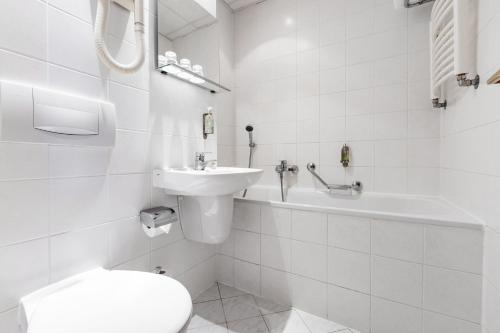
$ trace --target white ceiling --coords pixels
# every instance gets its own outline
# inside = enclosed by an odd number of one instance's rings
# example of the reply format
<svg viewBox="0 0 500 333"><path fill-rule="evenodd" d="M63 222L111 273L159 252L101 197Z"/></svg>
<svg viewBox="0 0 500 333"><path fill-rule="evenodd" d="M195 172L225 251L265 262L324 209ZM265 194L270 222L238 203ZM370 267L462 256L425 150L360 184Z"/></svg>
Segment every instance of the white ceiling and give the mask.
<svg viewBox="0 0 500 333"><path fill-rule="evenodd" d="M225 0L230 6L233 10L239 10L241 9L260 2L265 1L266 0Z"/></svg>

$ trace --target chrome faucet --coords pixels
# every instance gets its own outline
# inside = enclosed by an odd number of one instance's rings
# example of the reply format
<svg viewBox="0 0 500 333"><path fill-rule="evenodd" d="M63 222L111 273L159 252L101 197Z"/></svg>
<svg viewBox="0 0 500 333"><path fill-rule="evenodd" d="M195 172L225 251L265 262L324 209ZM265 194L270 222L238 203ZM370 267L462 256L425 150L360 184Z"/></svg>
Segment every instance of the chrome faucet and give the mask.
<svg viewBox="0 0 500 333"><path fill-rule="evenodd" d="M275 167L275 171L279 174L280 177L281 193L282 202L285 202L284 180L284 174L285 172L289 172L294 174L298 173L299 169L297 165L288 165L288 164L287 160L283 160Z"/></svg>
<svg viewBox="0 0 500 333"><path fill-rule="evenodd" d="M207 166L211 165L215 167L217 163L217 159L210 160L206 160L206 154L209 154L209 152L197 152L195 158L195 165L194 169L197 170L204 170L208 167Z"/></svg>

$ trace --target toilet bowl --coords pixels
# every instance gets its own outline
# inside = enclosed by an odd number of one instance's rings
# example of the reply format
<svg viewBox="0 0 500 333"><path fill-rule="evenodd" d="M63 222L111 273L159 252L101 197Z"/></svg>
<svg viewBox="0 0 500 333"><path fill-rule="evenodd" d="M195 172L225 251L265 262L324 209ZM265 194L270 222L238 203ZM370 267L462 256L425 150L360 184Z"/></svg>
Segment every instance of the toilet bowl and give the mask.
<svg viewBox="0 0 500 333"><path fill-rule="evenodd" d="M192 307L191 297L185 287L174 279L161 275L143 272L123 271L111 271L103 269L99 269L81 274L48 286L22 298L19 309L19 323L23 333L143 333L175 333L180 332L190 318Z"/></svg>

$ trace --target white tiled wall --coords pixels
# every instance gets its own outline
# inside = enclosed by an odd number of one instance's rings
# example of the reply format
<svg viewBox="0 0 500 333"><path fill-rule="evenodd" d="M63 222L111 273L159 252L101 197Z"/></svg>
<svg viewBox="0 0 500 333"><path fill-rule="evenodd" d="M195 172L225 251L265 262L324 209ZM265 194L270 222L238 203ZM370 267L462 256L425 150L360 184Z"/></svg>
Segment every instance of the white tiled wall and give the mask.
<svg viewBox="0 0 500 333"><path fill-rule="evenodd" d="M439 194L439 114L431 110L429 98L428 27L430 5L411 10L395 11L391 0L270 0L236 13L236 120L237 164L246 165L248 157L248 138L244 128L247 123L254 123L257 148L254 164L266 170L261 184L276 184L279 180L273 168L282 158L301 167L298 177L292 181L292 186L311 187L316 185L305 167L308 162L315 162L321 175L330 182L344 183L355 179L363 181L366 191L429 194ZM352 147L352 166L344 171L340 164L340 149L345 142Z"/></svg>
<svg viewBox="0 0 500 333"><path fill-rule="evenodd" d="M204 143L201 136L201 115L210 104L223 115L232 114L231 96L220 100L204 91L162 76L152 70L153 65L150 58L138 73L131 75L111 74L98 60L94 49L93 29L96 1L34 0L4 0L0 12L0 79L58 88L74 93L109 100L117 106L116 146L112 148L79 147L11 142L0 142L0 333L17 333L16 308L20 297L47 284L97 266L148 271L161 264L167 272L181 281L196 295L215 281L215 248L186 241L177 225L170 235L151 239L145 236L138 222L138 213L141 209L157 205L176 205L176 201L152 188L150 175L153 168L165 166L179 166L192 164L195 151L203 150L217 153L217 138ZM109 27L108 45L121 61L130 61L134 54L133 23L127 11L113 5ZM223 29L231 28L232 14L220 6ZM152 20L152 6L146 1L147 31ZM232 75L231 62L226 61L224 69L226 79ZM223 149L228 164L232 161L231 149ZM148 55L152 56L152 34L148 42ZM231 117L223 125L233 126ZM223 52L232 46L226 42ZM231 139L226 139L223 144L230 145Z"/></svg>
<svg viewBox="0 0 500 333"><path fill-rule="evenodd" d="M478 90L463 89L450 99L448 109L442 113L441 142L441 179L443 196L479 217L486 223L485 244L483 315L484 331L490 333L500 331L500 276L498 266L500 259L500 228L499 217L500 161L498 152L500 128L500 112L498 106L500 102L500 86L487 86L486 81L492 73L500 69L500 42L497 37L500 26L500 2L493 0L479 0L479 14L477 56L478 62L478 70L482 82Z"/></svg>
<svg viewBox="0 0 500 333"><path fill-rule="evenodd" d="M336 215L274 207L264 203L259 203L236 201L234 230L230 239L220 247L216 259L218 280L229 285L288 304L359 330L363 333L400 333L404 332L431 333L481 332L481 310L483 235L481 230L437 226Z"/></svg>

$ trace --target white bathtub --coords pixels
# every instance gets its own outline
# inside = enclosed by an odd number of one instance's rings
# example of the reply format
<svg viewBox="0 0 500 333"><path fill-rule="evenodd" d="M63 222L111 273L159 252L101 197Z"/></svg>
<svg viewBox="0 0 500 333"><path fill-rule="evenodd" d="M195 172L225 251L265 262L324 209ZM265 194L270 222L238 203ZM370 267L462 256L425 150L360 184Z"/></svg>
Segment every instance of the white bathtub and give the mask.
<svg viewBox="0 0 500 333"><path fill-rule="evenodd" d="M288 192L286 202L282 202L280 188L267 186L254 186L249 189L246 198L242 198L241 195L236 196L237 200L264 202L276 207L280 207L303 210L316 211L335 214L359 216L364 217L438 225L482 229L482 223L477 219L442 199L437 197L383 194L375 193L364 193L358 196L330 194L325 191L321 191L310 189L295 189Z"/></svg>

